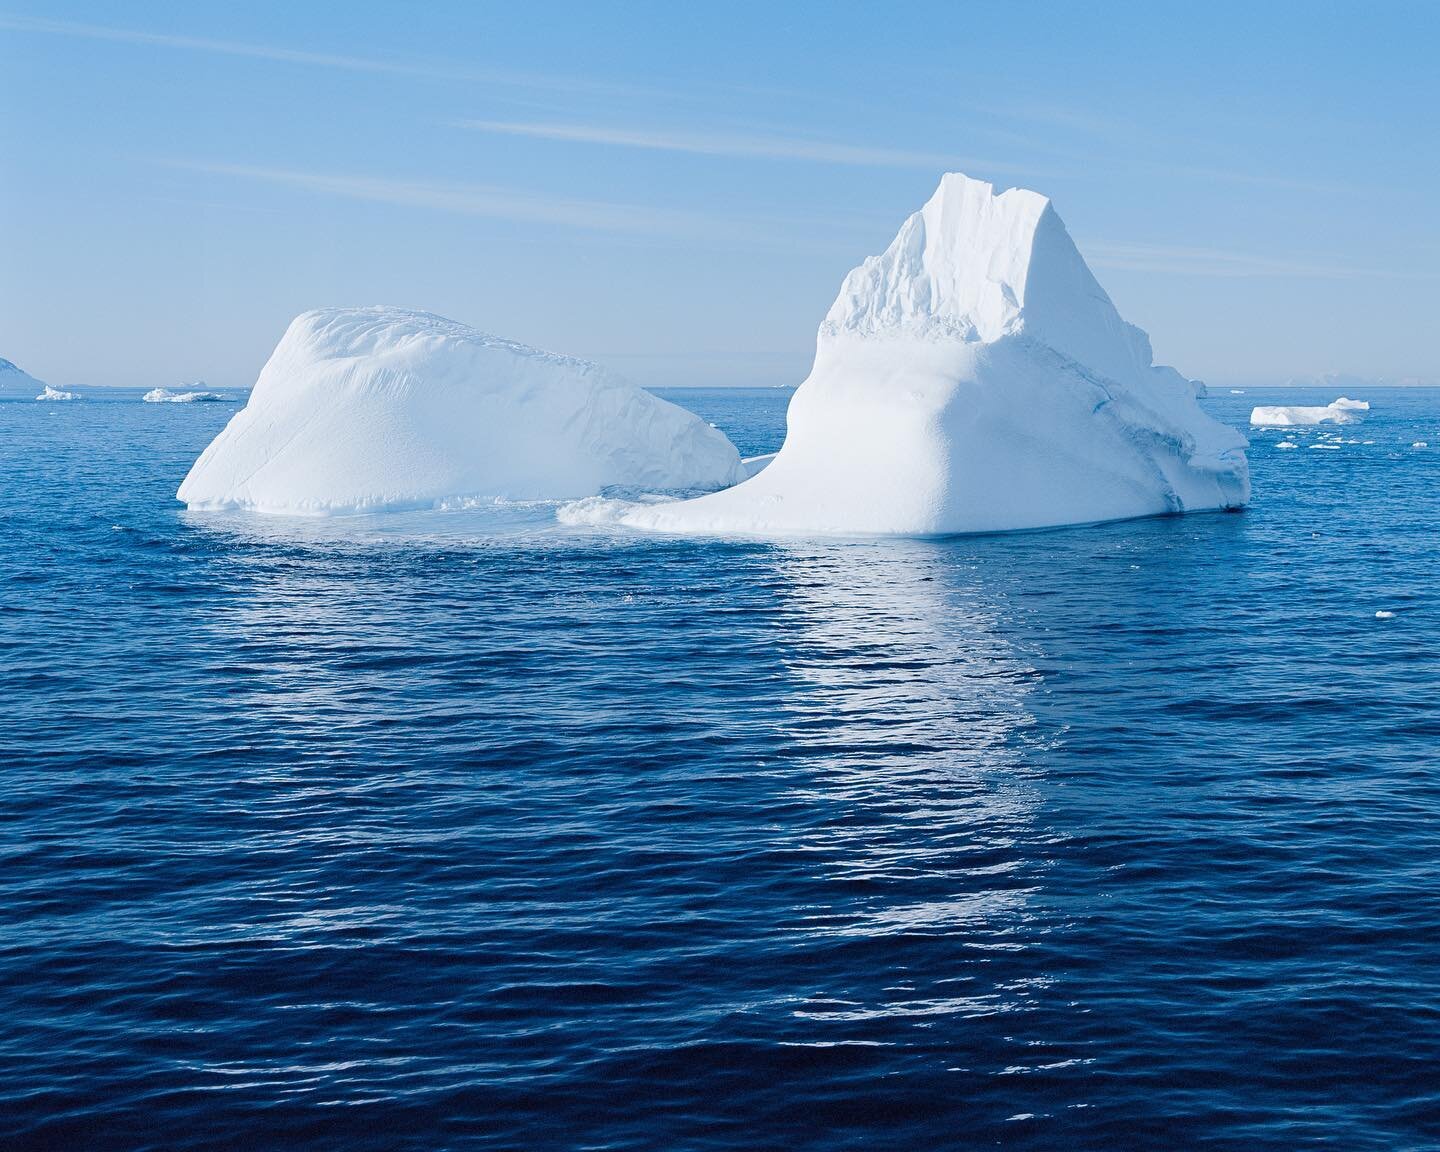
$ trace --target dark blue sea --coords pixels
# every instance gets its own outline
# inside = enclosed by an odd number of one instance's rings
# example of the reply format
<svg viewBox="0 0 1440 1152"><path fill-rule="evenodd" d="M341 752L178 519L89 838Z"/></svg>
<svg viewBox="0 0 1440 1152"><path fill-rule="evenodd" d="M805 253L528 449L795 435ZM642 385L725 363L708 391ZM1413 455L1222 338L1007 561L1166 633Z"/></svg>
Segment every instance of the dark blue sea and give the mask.
<svg viewBox="0 0 1440 1152"><path fill-rule="evenodd" d="M305 521L188 513L172 500L178 481L239 403L145 404L137 393L84 388L69 404L0 399L0 1146L10 1150L867 1149L1434 1149L1440 1146L1440 391L1371 389L1363 424L1252 435L1254 501L1249 510L1012 536L821 543L700 542L557 526L548 507ZM671 392L754 454L781 443L786 391ZM1253 390L1204 402L1238 424L1258 402L1327 403L1331 393Z"/></svg>

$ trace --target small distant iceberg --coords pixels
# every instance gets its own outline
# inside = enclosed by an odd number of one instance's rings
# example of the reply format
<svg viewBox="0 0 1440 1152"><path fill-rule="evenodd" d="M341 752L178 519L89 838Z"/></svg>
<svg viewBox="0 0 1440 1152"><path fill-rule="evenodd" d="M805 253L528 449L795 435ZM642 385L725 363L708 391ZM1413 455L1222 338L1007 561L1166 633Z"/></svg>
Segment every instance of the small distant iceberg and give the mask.
<svg viewBox="0 0 1440 1152"><path fill-rule="evenodd" d="M45 385L40 393L34 398L38 401L70 401L80 399L77 393L57 389L49 385Z"/></svg>
<svg viewBox="0 0 1440 1152"><path fill-rule="evenodd" d="M223 395L212 391L198 390L177 391L161 387L157 387L144 394L142 401L149 403L179 403L224 401L228 398ZM196 388L204 382L196 382L196 385L189 386L181 385L182 388Z"/></svg>
<svg viewBox="0 0 1440 1152"><path fill-rule="evenodd" d="M615 377L596 364L506 341L430 313L373 306L309 311L293 321L258 378L247 402L196 461L176 493L191 509L240 509L271 513L314 515L584 498L614 487L651 491L711 491L738 483L748 474L733 443L697 416Z"/></svg>
<svg viewBox="0 0 1440 1152"><path fill-rule="evenodd" d="M1360 414L1369 410L1369 403L1341 396L1327 406L1262 406L1253 408L1250 419L1251 427L1266 427L1314 426L1326 423L1347 424L1356 422L1362 418Z"/></svg>

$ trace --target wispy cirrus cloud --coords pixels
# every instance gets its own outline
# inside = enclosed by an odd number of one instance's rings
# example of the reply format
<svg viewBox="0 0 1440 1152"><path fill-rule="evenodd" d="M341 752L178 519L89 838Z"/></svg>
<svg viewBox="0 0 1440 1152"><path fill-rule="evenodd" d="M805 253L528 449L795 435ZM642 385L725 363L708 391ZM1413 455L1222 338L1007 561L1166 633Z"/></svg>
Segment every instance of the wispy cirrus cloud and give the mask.
<svg viewBox="0 0 1440 1152"><path fill-rule="evenodd" d="M834 251L837 245L859 245L879 227L882 234L889 221L842 213L831 216L735 213L550 195L498 185L273 166L172 158L152 158L151 163L176 172L188 172L297 190L307 194L524 224L545 225L651 243L684 242L692 246L800 249ZM204 201L218 207L213 188L199 192ZM254 209L272 211L269 204Z"/></svg>
<svg viewBox="0 0 1440 1152"><path fill-rule="evenodd" d="M488 84L505 87L567 91L635 92L632 86L607 83L573 75L523 73L434 61L395 59L304 50L286 46L71 21L11 15L0 12L0 30L182 50L316 68L364 73Z"/></svg>
<svg viewBox="0 0 1440 1152"><path fill-rule="evenodd" d="M783 135L635 128L576 123L470 119L456 122L459 127L478 132L563 142L711 156L800 160L840 165L918 169L941 171L956 167L1015 171L1017 164L946 153L849 144Z"/></svg>
<svg viewBox="0 0 1440 1152"><path fill-rule="evenodd" d="M1089 263L1098 268L1191 276L1234 278L1280 277L1342 279L1377 277L1406 277L1407 273L1333 263L1321 260L1238 252L1213 248L1129 243L1088 242L1080 245Z"/></svg>
<svg viewBox="0 0 1440 1152"><path fill-rule="evenodd" d="M701 229L714 230L717 220L703 213L593 200L549 197L494 185L387 178L358 174L234 164L172 160L163 162L166 167L248 180L354 200L439 211L523 223L541 223L594 231L642 234L686 233Z"/></svg>

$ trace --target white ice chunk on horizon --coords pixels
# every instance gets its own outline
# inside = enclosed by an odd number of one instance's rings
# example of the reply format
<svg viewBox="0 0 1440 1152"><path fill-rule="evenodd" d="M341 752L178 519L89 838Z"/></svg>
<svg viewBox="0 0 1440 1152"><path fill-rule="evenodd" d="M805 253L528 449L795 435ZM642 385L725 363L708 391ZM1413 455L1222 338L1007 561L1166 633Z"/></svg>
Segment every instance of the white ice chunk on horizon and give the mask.
<svg viewBox="0 0 1440 1152"><path fill-rule="evenodd" d="M819 330L814 367L790 400L786 443L764 471L732 489L694 499L617 511L616 519L627 526L672 532L730 535L936 535L1039 528L1244 505L1250 493L1244 437L1201 411L1194 384L1171 368L1154 366L1148 336L1122 319L1078 252L1048 198L1016 188L997 194L988 183L949 173L928 203L906 221L889 249L850 272Z"/></svg>
<svg viewBox="0 0 1440 1152"><path fill-rule="evenodd" d="M712 490L736 483L746 475L738 453L726 437L689 412L614 377L595 364L526 347L428 313L372 306L311 311L293 321L261 373L248 401L196 461L176 495L192 508L311 514L457 506L473 502L555 500L590 496L612 486L660 490Z"/></svg>
<svg viewBox="0 0 1440 1152"><path fill-rule="evenodd" d="M72 401L79 398L78 393L57 389L49 385L45 385L40 393L34 398L38 401Z"/></svg>
<svg viewBox="0 0 1440 1152"><path fill-rule="evenodd" d="M224 395L212 391L198 390L177 391L161 387L158 387L147 392L142 396L142 401L150 403L166 403L214 402L227 400Z"/></svg>
<svg viewBox="0 0 1440 1152"><path fill-rule="evenodd" d="M1344 424L1357 422L1362 417L1358 414L1370 410L1369 402L1353 400L1342 396L1325 406L1260 406L1252 409L1250 424L1255 427L1277 427L1310 426L1328 423Z"/></svg>

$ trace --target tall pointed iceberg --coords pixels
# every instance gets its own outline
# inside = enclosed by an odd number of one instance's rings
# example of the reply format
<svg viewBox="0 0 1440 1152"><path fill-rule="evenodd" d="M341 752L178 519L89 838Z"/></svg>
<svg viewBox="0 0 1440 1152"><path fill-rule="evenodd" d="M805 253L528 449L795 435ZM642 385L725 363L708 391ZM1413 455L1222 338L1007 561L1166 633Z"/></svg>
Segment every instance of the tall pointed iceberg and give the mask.
<svg viewBox="0 0 1440 1152"><path fill-rule="evenodd" d="M906 221L887 250L849 273L819 331L813 370L791 400L785 446L764 471L734 488L682 502L631 509L622 519L631 526L678 532L775 534L943 534L1038 528L1244 505L1250 494L1244 437L1200 411L1193 383L1171 368L1154 366L1148 336L1123 320L1088 268L1047 197L1020 188L996 193L990 184L949 173L926 205Z"/></svg>

